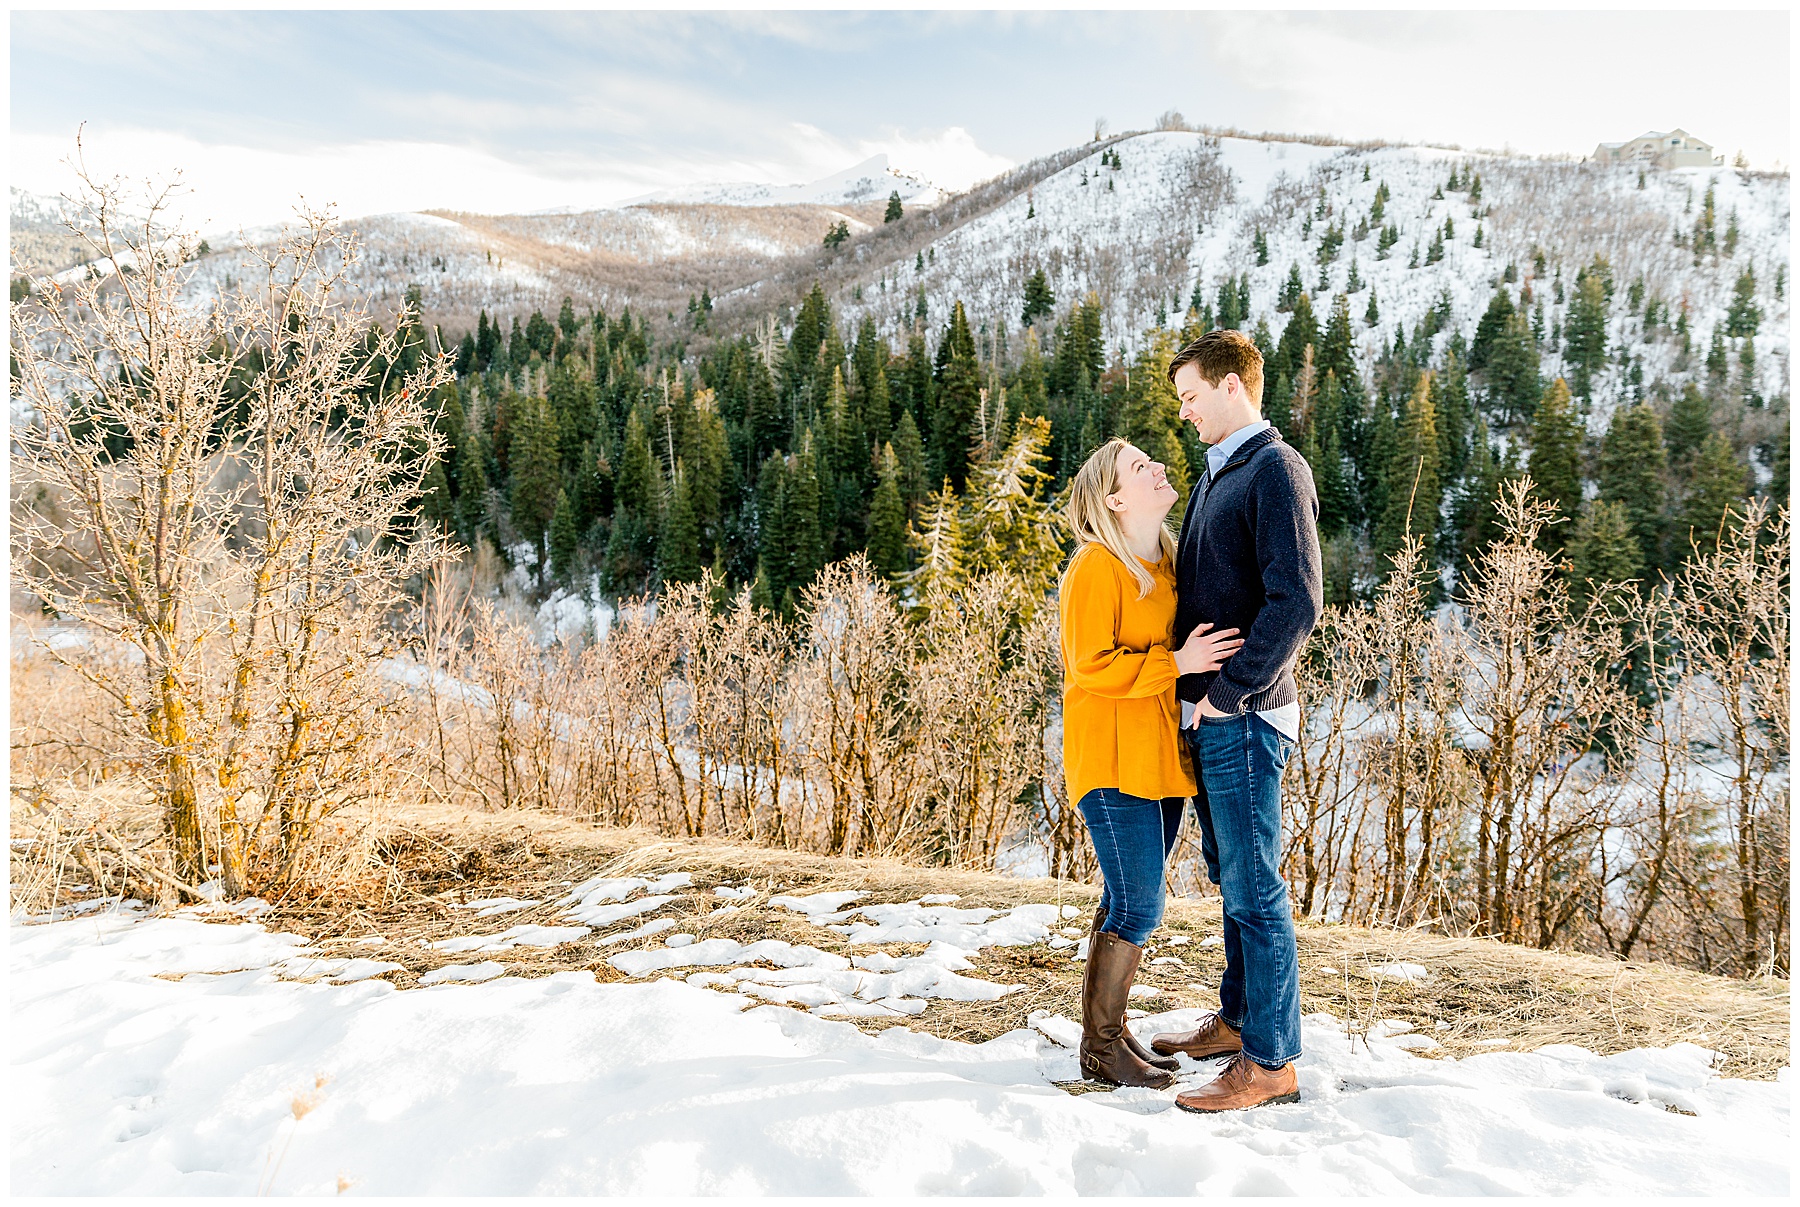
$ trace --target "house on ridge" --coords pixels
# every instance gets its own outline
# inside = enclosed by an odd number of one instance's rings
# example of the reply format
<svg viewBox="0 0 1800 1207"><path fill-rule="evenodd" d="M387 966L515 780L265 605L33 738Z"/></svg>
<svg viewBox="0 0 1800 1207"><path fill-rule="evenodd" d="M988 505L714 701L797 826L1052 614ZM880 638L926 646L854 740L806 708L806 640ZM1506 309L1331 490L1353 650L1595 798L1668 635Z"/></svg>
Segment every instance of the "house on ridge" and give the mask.
<svg viewBox="0 0 1800 1207"><path fill-rule="evenodd" d="M1667 132L1651 131L1625 142L1601 142L1591 158L1595 162L1609 164L1640 164L1665 168L1714 166L1723 162L1723 156L1714 156L1712 146L1677 127Z"/></svg>

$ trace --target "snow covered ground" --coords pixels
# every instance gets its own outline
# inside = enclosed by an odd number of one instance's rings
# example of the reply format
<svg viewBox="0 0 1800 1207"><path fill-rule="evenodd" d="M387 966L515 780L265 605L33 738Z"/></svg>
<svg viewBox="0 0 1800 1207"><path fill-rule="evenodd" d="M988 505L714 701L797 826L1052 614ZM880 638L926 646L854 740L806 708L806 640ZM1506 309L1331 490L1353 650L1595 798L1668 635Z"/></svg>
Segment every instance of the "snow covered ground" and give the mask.
<svg viewBox="0 0 1800 1207"><path fill-rule="evenodd" d="M1325 1014L1306 1019L1301 1104L1207 1119L1173 1109L1174 1090L1070 1094L1053 1084L1078 1078L1073 1020L1034 1014L1034 1025L973 1046L893 1027L874 1035L827 1016L878 1004L905 1015L921 994L980 1001L1006 995L1008 987L954 972L960 957L983 946L1068 941L1080 924L1050 905L971 911L944 897L859 908L855 892L774 901L860 943L925 942L920 954L837 956L773 939L750 944L644 932L654 898L687 882L675 876L588 880L563 899L574 927L506 927L504 915L530 901L471 901L471 952L496 958L440 970L439 984L403 990L378 979L380 936L367 936L370 959L320 960L303 939L218 910L153 917L128 903L11 928L12 1190L24 1194L1031 1194L1787 1194L1788 1086L1715 1077L1705 1050L1689 1045L1601 1057L1572 1046L1431 1060L1435 1041L1400 1024L1374 1026L1366 1043ZM509 943L549 944L611 925L623 948L607 961L631 979L599 984L589 971L529 979L502 975ZM1192 1010L1135 1019L1139 1035L1193 1025ZM746 890L720 885L713 894L728 911ZM1183 1083L1207 1079L1212 1066L1188 1063Z"/></svg>

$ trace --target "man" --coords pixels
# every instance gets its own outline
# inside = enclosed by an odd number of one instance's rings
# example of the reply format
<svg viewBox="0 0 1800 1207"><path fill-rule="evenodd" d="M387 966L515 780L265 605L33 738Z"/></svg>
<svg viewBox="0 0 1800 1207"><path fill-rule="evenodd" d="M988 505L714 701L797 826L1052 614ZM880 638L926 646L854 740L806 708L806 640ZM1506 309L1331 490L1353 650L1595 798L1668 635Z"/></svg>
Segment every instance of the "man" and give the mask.
<svg viewBox="0 0 1800 1207"><path fill-rule="evenodd" d="M1236 330L1216 330L1183 347L1169 365L1182 419L1192 423L1208 448L1206 476L1190 495L1178 545L1176 632L1185 633L1201 622L1241 630L1243 647L1216 672L1181 676L1176 687L1200 788L1194 799L1208 876L1221 889L1227 966L1220 987L1220 1008L1193 1031L1155 1036L1151 1046L1157 1053L1233 1057L1219 1078L1176 1099L1180 1108L1210 1113L1299 1100L1294 1061L1300 1054L1297 947L1287 888L1279 873L1282 841L1279 779L1300 728L1300 712L1292 665L1323 609L1316 490L1308 464L1261 415L1262 357L1254 343Z"/></svg>

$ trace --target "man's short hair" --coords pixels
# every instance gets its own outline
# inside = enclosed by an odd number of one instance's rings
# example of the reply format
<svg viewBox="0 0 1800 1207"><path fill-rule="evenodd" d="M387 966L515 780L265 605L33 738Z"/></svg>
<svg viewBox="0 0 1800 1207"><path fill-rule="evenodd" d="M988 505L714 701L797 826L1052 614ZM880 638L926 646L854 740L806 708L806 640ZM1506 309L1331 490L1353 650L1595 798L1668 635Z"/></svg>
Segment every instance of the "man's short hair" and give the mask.
<svg viewBox="0 0 1800 1207"><path fill-rule="evenodd" d="M1167 373L1172 385L1178 368L1191 363L1209 385L1216 386L1229 374L1236 373L1249 399L1260 409L1263 389L1263 357L1255 343L1241 332L1233 329L1215 329L1186 344L1171 360Z"/></svg>

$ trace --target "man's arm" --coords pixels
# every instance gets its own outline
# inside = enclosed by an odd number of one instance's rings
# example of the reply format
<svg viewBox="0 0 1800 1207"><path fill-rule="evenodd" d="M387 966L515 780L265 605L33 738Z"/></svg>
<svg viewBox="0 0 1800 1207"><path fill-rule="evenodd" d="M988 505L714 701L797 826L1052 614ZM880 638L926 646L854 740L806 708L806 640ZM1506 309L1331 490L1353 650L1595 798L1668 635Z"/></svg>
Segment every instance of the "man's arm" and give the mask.
<svg viewBox="0 0 1800 1207"><path fill-rule="evenodd" d="M1242 648L1228 660L1212 683L1205 701L1222 714L1235 715L1244 711L1244 699L1274 685L1298 653L1323 611L1321 555L1317 535L1317 501L1310 471L1298 457L1284 457L1258 471L1250 487L1256 553L1266 600L1247 633Z"/></svg>

